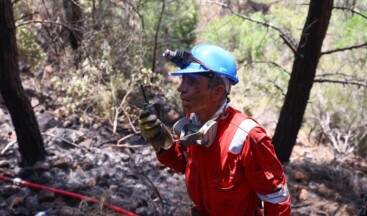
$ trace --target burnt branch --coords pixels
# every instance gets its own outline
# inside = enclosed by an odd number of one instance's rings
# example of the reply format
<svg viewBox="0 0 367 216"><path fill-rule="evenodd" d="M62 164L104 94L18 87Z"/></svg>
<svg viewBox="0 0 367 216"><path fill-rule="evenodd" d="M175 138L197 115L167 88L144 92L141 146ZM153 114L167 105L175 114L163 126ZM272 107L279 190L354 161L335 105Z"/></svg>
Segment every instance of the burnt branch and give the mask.
<svg viewBox="0 0 367 216"><path fill-rule="evenodd" d="M164 14L165 8L166 3L165 0L162 0L162 5L160 13L159 18L156 29L154 40L153 54L152 65L152 71L155 72L156 60L157 51L158 43L159 32L161 25L162 19Z"/></svg>
<svg viewBox="0 0 367 216"><path fill-rule="evenodd" d="M361 82L350 80L340 80L324 79L315 79L314 82L317 83L333 83L345 85L355 85L355 86L367 88L367 83L365 82Z"/></svg>
<svg viewBox="0 0 367 216"><path fill-rule="evenodd" d="M291 73L284 68L282 66L275 62L271 61L252 61L247 64L267 64L272 66L276 68L278 68L282 71L286 73L287 75L291 75Z"/></svg>
<svg viewBox="0 0 367 216"><path fill-rule="evenodd" d="M131 7L134 12L136 13L139 18L141 22L142 29L144 30L145 28L144 18L142 14L141 14L139 10L140 6L137 6L137 7L132 4L132 3L128 1L124 2L126 1L123 1L124 5L126 3L127 5Z"/></svg>
<svg viewBox="0 0 367 216"><path fill-rule="evenodd" d="M366 17L365 15L350 8L346 7L341 7L335 6L337 7L333 7L333 9L343 10L351 12L352 14L356 14L364 18L365 19L367 19L367 15Z"/></svg>
<svg viewBox="0 0 367 216"><path fill-rule="evenodd" d="M61 22L52 21L42 20L28 20L30 21L25 21L17 25L16 28L20 28L19 27L31 24L39 23L44 24L50 24L59 25L64 27L68 29L68 30L72 30L73 28L66 24Z"/></svg>
<svg viewBox="0 0 367 216"><path fill-rule="evenodd" d="M245 15L243 15L235 11L227 4L220 2L215 1L211 1L207 0L209 1L205 1L205 3L217 4L218 5L229 10L231 13L246 20L265 26L265 27L273 29L278 32L280 36L288 47L289 47L296 56L297 52L296 50L298 45L297 44L296 40L288 33L287 33L278 27L270 23L257 20Z"/></svg>
<svg viewBox="0 0 367 216"><path fill-rule="evenodd" d="M335 73L327 73L321 74L316 76L316 78L327 77L339 77L348 78L348 80L359 82L366 82L366 80L362 78L357 77L357 76L345 74L343 73L337 72Z"/></svg>
<svg viewBox="0 0 367 216"><path fill-rule="evenodd" d="M285 97L286 95L286 91L276 83L276 82L272 80L268 80L268 82L272 83L275 88L280 91L283 96Z"/></svg>
<svg viewBox="0 0 367 216"><path fill-rule="evenodd" d="M23 19L28 19L29 17L32 18L34 14L35 15L40 13L37 12L33 12L35 13L26 14L16 19L15 18L15 22L16 22Z"/></svg>
<svg viewBox="0 0 367 216"><path fill-rule="evenodd" d="M347 47L339 48L335 49L322 52L321 51L321 55L330 54L337 52L340 52L348 50L356 49L364 47L367 47L367 42L357 45L355 45Z"/></svg>

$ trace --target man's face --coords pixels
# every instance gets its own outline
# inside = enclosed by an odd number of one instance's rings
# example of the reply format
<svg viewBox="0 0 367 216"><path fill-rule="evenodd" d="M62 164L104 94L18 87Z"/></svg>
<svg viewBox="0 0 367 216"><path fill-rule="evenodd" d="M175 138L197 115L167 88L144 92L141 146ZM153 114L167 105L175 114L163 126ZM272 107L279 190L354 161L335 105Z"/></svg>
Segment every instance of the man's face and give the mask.
<svg viewBox="0 0 367 216"><path fill-rule="evenodd" d="M177 89L180 93L180 97L183 109L185 113L190 113L194 112L198 114L207 112L211 110L210 108L213 104L215 98L213 95L214 90L208 88L209 84L209 78L200 75L194 74L188 74L182 76L181 83Z"/></svg>

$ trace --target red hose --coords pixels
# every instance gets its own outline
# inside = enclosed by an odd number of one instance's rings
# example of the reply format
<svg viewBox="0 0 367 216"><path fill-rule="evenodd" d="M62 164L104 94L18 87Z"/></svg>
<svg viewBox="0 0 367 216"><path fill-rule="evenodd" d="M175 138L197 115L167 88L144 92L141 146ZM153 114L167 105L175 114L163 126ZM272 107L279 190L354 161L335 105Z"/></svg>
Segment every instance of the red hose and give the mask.
<svg viewBox="0 0 367 216"><path fill-rule="evenodd" d="M32 187L32 188L43 189L51 191L62 195L71 197L76 198L81 200L85 200L92 203L99 203L99 200L91 198L86 196L71 192L65 191L50 187L25 181L20 179L12 179L8 177L4 176L0 176L0 180L5 181L11 181L15 184L17 184ZM103 206L107 208L111 209L119 213L130 216L137 216L137 215L133 213L123 209L116 206L110 205L106 203L103 203Z"/></svg>

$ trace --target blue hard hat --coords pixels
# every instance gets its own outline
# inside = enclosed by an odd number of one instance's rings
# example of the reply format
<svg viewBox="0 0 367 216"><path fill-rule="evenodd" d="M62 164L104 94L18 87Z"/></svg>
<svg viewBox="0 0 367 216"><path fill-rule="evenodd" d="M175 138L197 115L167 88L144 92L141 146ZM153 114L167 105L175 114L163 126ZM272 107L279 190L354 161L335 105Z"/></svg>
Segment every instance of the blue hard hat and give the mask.
<svg viewBox="0 0 367 216"><path fill-rule="evenodd" d="M200 61L197 62L189 62L191 63L180 70L170 73L174 76L181 76L184 74L192 73L213 72L216 74L222 75L228 78L235 84L239 82L237 75L236 62L234 58L231 53L218 46L209 44L199 44L192 48L191 53L194 58ZM204 65L199 64L198 62L200 62Z"/></svg>

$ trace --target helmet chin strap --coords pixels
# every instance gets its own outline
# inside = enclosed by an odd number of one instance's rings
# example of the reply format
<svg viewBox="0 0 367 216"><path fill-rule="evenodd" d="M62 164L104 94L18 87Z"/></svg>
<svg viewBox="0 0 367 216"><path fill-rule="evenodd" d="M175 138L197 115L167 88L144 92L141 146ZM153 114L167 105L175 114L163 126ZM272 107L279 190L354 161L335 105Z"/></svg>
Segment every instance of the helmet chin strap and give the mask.
<svg viewBox="0 0 367 216"><path fill-rule="evenodd" d="M177 135L181 138L179 140L181 145L189 146L195 143L196 144L207 147L211 146L214 142L216 135L219 120L222 118L223 114L227 107L227 103L225 101L213 116L207 122L202 126L198 118L194 112L189 118L183 118L179 120L174 124L173 129Z"/></svg>

